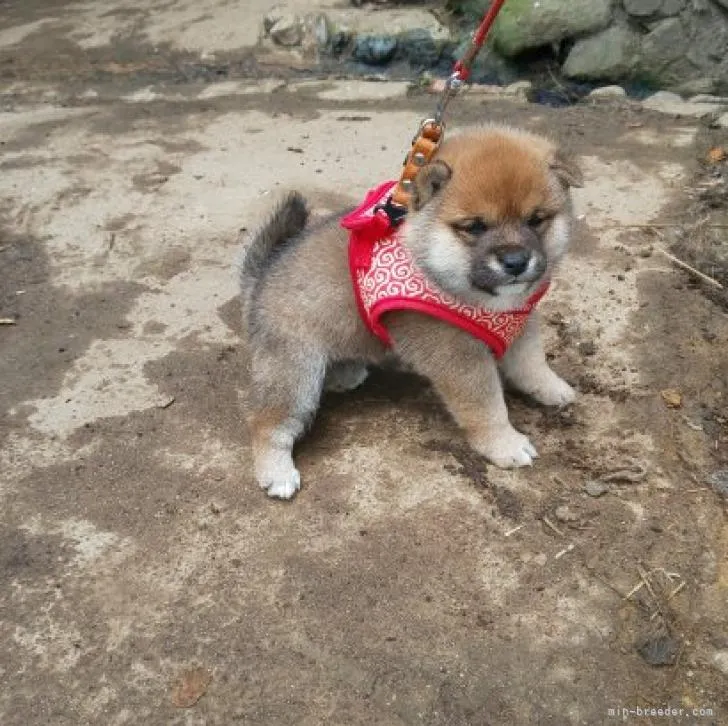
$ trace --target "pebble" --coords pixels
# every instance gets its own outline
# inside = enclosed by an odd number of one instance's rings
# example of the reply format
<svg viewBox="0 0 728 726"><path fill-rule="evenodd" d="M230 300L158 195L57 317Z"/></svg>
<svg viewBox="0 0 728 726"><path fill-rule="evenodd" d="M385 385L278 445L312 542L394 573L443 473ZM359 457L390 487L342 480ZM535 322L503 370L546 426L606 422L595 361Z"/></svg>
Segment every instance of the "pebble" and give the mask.
<svg viewBox="0 0 728 726"><path fill-rule="evenodd" d="M715 122L716 126L722 128L728 128L728 113L724 113L717 118Z"/></svg>
<svg viewBox="0 0 728 726"><path fill-rule="evenodd" d="M723 650L716 652L713 656L713 662L722 673L728 676L728 650Z"/></svg>
<svg viewBox="0 0 728 726"><path fill-rule="evenodd" d="M604 483L592 480L590 480L585 483L584 490L590 497L599 497L601 496L609 491L609 487Z"/></svg>
<svg viewBox="0 0 728 726"><path fill-rule="evenodd" d="M610 85L596 88L588 94L588 98L623 98L627 96L625 89L618 85Z"/></svg>
<svg viewBox="0 0 728 726"><path fill-rule="evenodd" d="M715 491L725 497L728 497L728 469L723 469L715 472L708 477L708 482Z"/></svg>
<svg viewBox="0 0 728 726"><path fill-rule="evenodd" d="M581 342L578 346L578 350L581 355L587 356L591 356L595 355L596 351L596 345L593 340L588 340Z"/></svg>
<svg viewBox="0 0 728 726"><path fill-rule="evenodd" d="M270 37L278 44L287 47L293 47L298 45L302 42L304 31L303 24L300 18L295 15L287 14L280 17L271 28L269 32Z"/></svg>
<svg viewBox="0 0 728 726"><path fill-rule="evenodd" d="M643 639L636 646L639 653L648 664L656 666L667 665L671 665L675 662L679 648L679 644L673 637L668 634L662 634Z"/></svg>
<svg viewBox="0 0 728 726"><path fill-rule="evenodd" d="M575 522L579 520L579 516L575 513L566 505L561 505L555 509L554 516L560 521L566 523Z"/></svg>

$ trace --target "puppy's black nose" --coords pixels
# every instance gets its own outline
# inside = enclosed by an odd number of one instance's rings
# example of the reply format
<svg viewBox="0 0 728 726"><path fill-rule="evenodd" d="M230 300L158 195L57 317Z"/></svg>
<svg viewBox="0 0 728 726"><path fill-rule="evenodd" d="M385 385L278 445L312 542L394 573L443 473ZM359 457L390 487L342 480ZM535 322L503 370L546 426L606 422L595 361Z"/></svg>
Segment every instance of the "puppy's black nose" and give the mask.
<svg viewBox="0 0 728 726"><path fill-rule="evenodd" d="M515 277L521 274L527 269L531 256L531 251L526 248L518 246L505 246L496 249L495 253L498 261L506 273Z"/></svg>

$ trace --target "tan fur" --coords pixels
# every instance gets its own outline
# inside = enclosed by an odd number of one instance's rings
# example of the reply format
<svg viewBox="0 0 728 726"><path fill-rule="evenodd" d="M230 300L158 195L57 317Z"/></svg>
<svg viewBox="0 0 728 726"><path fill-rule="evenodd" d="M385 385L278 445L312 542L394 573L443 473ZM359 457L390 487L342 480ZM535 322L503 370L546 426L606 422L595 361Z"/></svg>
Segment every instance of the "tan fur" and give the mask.
<svg viewBox="0 0 728 726"><path fill-rule="evenodd" d="M466 301L498 310L520 305L553 269L567 246L570 211L568 186L581 183L578 171L546 138L499 127L485 127L450 137L438 152L436 161L423 170L416 181L417 191L401 234L421 268L442 288ZM289 231L290 239L273 239L277 216L252 239L251 248L263 262L241 277L246 332L251 354L251 420L256 477L271 496L290 498L301 484L291 456L292 447L314 415L325 382L341 391L363 381L365 364L382 362L387 352L360 319L348 270L347 236L335 217L310 221L306 229ZM530 464L537 455L529 440L509 424L500 375L547 405L565 405L573 399L574 391L547 366L535 315L498 367L489 350L478 340L459 329L423 315L405 312L390 314L386 320L396 354L404 364L429 378L474 448L502 467ZM528 266L521 272L509 272L503 250L527 250ZM473 219L482 220L486 232L459 228ZM548 218L542 223L532 218L535 213ZM263 252L272 250L267 264Z"/></svg>

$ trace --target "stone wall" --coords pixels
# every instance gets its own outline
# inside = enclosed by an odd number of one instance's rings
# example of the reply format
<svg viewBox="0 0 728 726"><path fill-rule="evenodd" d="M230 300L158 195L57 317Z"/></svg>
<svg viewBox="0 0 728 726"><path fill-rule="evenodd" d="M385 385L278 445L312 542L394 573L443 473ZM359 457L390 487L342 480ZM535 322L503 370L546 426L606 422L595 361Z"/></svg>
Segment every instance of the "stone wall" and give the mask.
<svg viewBox="0 0 728 726"><path fill-rule="evenodd" d="M728 0L506 0L493 30L490 44L479 56L471 79L476 82L506 84L538 72L538 59L547 56L550 75L558 62L563 76L578 83L597 85L631 82L656 89L667 89L690 95L701 93L728 93ZM436 75L447 73L465 49L472 31L492 0L350 0L322 13L303 16L291 12L284 0L267 17L261 42L275 49L283 47L311 62L350 64L354 70L383 68L399 77L411 77L424 70L434 70Z"/></svg>
<svg viewBox="0 0 728 726"><path fill-rule="evenodd" d="M562 74L575 80L602 82L640 81L655 87L694 93L728 91L728 0L507 0L493 31L494 48L505 58L517 59L522 53L550 45L562 62ZM473 22L487 9L491 0L449 0L448 5Z"/></svg>

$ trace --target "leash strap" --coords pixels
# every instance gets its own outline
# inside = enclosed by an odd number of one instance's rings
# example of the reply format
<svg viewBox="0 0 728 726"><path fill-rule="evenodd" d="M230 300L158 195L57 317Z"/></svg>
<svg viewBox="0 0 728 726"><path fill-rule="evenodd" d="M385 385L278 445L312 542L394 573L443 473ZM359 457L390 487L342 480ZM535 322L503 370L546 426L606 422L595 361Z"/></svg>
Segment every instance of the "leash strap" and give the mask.
<svg viewBox="0 0 728 726"><path fill-rule="evenodd" d="M493 0L483 19L473 35L470 46L460 60L455 63L453 72L448 78L433 117L424 120L413 140L411 149L406 157L400 177L387 204L381 207L387 213L393 225L399 222L405 217L414 186L414 179L420 168L424 166L430 161L441 144L444 134L444 126L443 117L449 101L456 95L470 75L470 70L474 61L485 42L489 32L505 0Z"/></svg>

